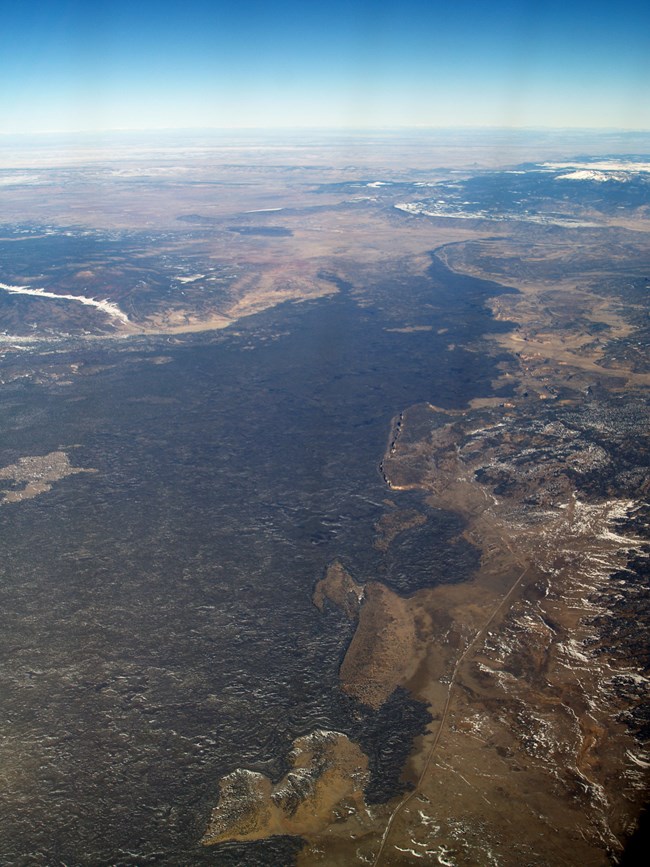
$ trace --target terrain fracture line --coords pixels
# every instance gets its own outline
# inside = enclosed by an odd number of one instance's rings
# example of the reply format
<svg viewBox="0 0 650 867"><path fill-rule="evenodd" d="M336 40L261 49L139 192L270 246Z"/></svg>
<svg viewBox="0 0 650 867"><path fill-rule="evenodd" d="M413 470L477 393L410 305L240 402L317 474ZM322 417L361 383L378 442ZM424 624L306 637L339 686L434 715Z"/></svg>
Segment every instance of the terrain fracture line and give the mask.
<svg viewBox="0 0 650 867"><path fill-rule="evenodd" d="M430 765L431 760L440 740L448 715L453 691L461 665L502 608L520 584L529 568L529 564L526 566L492 611L488 619L476 633L456 662L454 666L449 684L445 703L437 732L426 757L424 766L413 790L400 801L389 817L377 854L373 863L373 867L377 867L388 839L394 821L403 808L417 795Z"/></svg>

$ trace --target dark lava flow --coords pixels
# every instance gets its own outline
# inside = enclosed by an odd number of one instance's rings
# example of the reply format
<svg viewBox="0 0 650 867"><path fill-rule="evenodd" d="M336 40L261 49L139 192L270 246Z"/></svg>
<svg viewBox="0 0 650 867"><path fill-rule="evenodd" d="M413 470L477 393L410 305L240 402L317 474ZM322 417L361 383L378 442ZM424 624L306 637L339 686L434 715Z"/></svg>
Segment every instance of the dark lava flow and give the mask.
<svg viewBox="0 0 650 867"><path fill-rule="evenodd" d="M374 524L385 511L384 499L426 510L418 495L387 491L378 469L394 414L424 399L450 408L489 390L497 369L482 354L457 348L498 327L481 304L500 287L452 274L436 261L429 276L403 284L389 315L381 306L359 307L349 290L315 303L285 306L250 319L235 331L189 339L185 345L126 342L25 359L25 365L88 359L113 366L64 386L40 386L21 381L2 390L2 465L64 447L75 465L97 468L98 474L70 476L36 499L0 508L3 544L0 592L3 721L0 755L4 778L0 801L0 862L5 865L290 864L301 841L284 838L205 849L198 845L223 774L242 766L279 778L292 740L320 726L347 732L368 752L374 772L368 800L383 801L399 789L399 774L414 737L427 725L427 710L399 689L379 714L357 706L339 692L338 670L352 627L333 609L322 615L311 604L312 587L332 559L340 557L358 581L379 578L404 594L443 580L461 580L476 566L476 551L456 540L461 526L453 516L429 511L426 525L404 534L385 555L373 547ZM430 319L435 329L405 334L390 332L401 307ZM377 287L376 300L390 296L391 287ZM149 360L163 354L172 360L163 365Z"/></svg>

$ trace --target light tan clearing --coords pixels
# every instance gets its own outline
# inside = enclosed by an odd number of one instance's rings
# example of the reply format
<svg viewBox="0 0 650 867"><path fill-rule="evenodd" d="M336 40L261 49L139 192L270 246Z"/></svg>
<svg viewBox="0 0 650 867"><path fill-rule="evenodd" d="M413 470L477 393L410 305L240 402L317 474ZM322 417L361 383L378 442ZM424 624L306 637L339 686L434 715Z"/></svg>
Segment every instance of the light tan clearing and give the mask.
<svg viewBox="0 0 650 867"><path fill-rule="evenodd" d="M405 682L416 666L419 657L415 621L408 602L377 581L365 585L364 601L359 614L359 623L340 669L341 683L343 690L368 706L378 708L389 698L397 686Z"/></svg>
<svg viewBox="0 0 650 867"><path fill-rule="evenodd" d="M43 456L29 456L19 458L18 462L0 469L0 480L8 480L14 483L15 489L2 492L0 505L20 502L50 491L54 483L68 476L81 473L96 473L95 469L80 468L71 466L67 454L62 451L55 451Z"/></svg>

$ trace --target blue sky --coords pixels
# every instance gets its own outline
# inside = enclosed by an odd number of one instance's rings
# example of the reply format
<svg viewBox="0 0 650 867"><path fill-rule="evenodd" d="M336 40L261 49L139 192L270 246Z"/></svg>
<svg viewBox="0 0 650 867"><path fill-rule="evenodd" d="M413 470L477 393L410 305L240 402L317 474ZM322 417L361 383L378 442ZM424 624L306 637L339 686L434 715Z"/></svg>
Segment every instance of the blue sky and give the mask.
<svg viewBox="0 0 650 867"><path fill-rule="evenodd" d="M15 2L4 12L0 26L0 131L9 133L77 130L206 127L333 127L470 126L650 128L650 8L647 3L557 2L436 0L299 2L195 0L185 2L38 0L26 4Z"/></svg>

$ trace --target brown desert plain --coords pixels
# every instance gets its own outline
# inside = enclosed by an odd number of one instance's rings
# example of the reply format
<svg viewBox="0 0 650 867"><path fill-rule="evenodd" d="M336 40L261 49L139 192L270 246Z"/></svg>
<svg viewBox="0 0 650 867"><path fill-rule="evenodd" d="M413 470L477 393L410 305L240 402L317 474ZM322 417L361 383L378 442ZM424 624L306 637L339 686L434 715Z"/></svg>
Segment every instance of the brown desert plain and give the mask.
<svg viewBox="0 0 650 867"><path fill-rule="evenodd" d="M164 347L240 326L247 318L286 302L304 303L336 296L346 285L358 306L389 311L393 331L404 338L430 328L399 299L403 281L425 277L434 258L453 272L513 288L487 301L494 322L510 324L465 348L499 362L491 392L476 393L464 408L449 409L425 402L401 407L386 430L386 451L375 458L386 488L382 516L375 526L374 549L387 553L427 518L418 508L400 503L401 491L418 491L428 506L460 516L464 539L479 552L479 567L461 580L403 593L347 569L344 550L314 582L313 604L321 611L337 608L352 625L352 639L340 658L339 689L359 704L379 710L398 687L426 706L431 719L402 768L402 790L385 803L367 803L368 758L350 736L334 731L305 732L295 742L280 780L243 766L224 777L202 841L216 856L222 844L286 835L302 838L299 865L601 865L622 863L647 796L649 756L646 750L650 611L647 594L648 394L647 338L650 223L648 204L616 210L567 200L561 220L479 214L459 217L405 211L395 206L417 198L411 185L444 183L521 165L565 160L588 147L558 138L501 144L385 137L320 141L315 134L296 142L203 141L135 150L126 144L61 149L40 144L23 151L3 149L2 241L20 248L32 237L67 232L129 238L129 256L120 248L88 261L66 258L31 273L19 256L0 275L3 286L41 288L68 300L5 293L0 319L3 385L28 375L38 382L65 383L102 368L97 359L32 366L25 348L51 339L153 341L162 347L156 363L167 364ZM2 501L3 512L46 492L76 469L73 451L17 459L0 470L0 478L15 485ZM109 301L126 314L125 320L74 301L74 296ZM11 185L12 172L34 180Z"/></svg>

